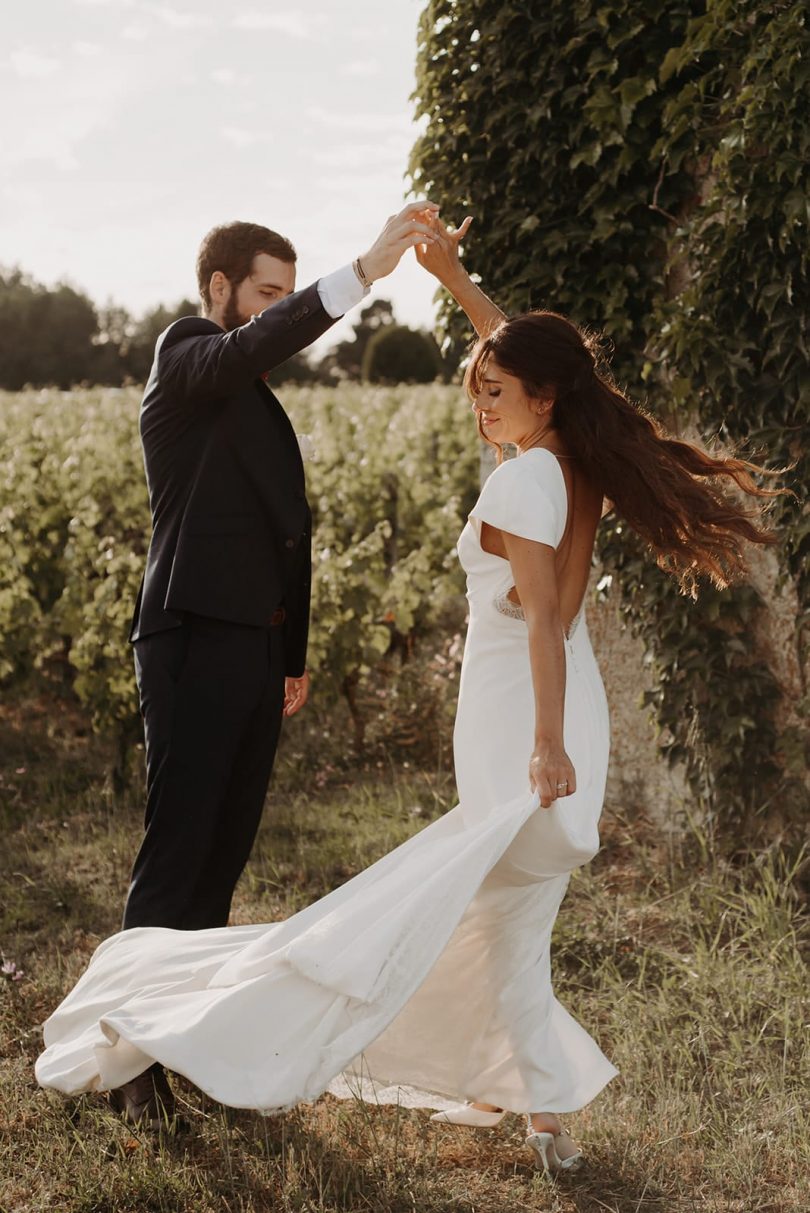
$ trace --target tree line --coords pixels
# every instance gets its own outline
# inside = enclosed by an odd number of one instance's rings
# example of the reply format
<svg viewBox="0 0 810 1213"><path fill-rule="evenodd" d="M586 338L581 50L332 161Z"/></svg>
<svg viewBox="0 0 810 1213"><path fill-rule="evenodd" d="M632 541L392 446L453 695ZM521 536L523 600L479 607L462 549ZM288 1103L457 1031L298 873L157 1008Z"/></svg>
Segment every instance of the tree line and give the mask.
<svg viewBox="0 0 810 1213"><path fill-rule="evenodd" d="M170 306L160 304L136 318L125 308L111 302L100 308L85 294L65 282L46 287L17 267L0 271L0 388L7 390L52 386L65 389L81 385L122 385L144 383L148 377L158 336L175 319L199 313L199 302L186 298ZM376 298L361 310L351 338L341 341L318 360L302 352L272 372L269 382L332 383L346 379L379 383L424 382L450 378L456 365L443 356L431 334L397 323L391 302Z"/></svg>

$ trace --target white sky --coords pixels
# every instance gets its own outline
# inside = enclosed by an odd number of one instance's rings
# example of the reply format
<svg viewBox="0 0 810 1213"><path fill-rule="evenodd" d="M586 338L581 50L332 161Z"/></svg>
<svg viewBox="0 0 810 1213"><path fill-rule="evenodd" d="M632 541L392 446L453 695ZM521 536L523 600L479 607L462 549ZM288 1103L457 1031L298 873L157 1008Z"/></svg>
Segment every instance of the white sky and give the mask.
<svg viewBox="0 0 810 1213"><path fill-rule="evenodd" d="M17 265L47 285L65 278L101 305L111 298L137 314L156 304L196 296L194 261L200 239L213 224L238 218L265 224L291 238L298 252L299 287L352 259L370 245L386 218L406 201L404 173L416 132L413 101L416 25L424 0L245 0L238 5L222 0L29 0L2 4L3 48L0 52L0 266ZM435 283L408 252L397 272L374 287L373 296L391 298L401 322L431 327ZM319 342L321 348L350 331L348 318Z"/></svg>

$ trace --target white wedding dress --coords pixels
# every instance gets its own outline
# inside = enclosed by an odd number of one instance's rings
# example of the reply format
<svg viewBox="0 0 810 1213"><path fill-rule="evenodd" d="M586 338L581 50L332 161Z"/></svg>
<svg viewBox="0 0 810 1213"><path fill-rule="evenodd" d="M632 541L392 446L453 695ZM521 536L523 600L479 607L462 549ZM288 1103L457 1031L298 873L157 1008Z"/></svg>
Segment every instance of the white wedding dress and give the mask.
<svg viewBox="0 0 810 1213"><path fill-rule="evenodd" d="M618 1071L553 995L550 974L550 936L571 871L596 854L610 742L606 699L582 610L566 636L565 746L576 770L577 791L544 810L527 782L534 735L534 700L525 623L504 599L513 582L509 562L481 549L480 522L557 547L566 524L567 498L564 477L554 454L536 447L497 468L486 483L459 541L458 552L468 577L469 619L454 740L459 805L326 897L284 922L193 931L134 927L101 943L81 978L44 1026L45 1049L35 1065L39 1084L70 1094L119 1086L158 1060L225 1104L273 1112L332 1091L440 1108L455 1098L486 1101L514 1111L574 1111L589 1102Z"/></svg>

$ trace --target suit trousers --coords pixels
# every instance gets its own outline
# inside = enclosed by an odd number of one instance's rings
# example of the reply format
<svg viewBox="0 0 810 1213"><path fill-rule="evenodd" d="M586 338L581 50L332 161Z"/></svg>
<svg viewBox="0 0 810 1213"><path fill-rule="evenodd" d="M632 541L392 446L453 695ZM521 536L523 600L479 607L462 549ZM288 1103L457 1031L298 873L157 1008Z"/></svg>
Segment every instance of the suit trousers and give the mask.
<svg viewBox="0 0 810 1213"><path fill-rule="evenodd" d="M180 627L143 637L134 643L136 673L145 732L147 791L144 837L135 863L121 927L154 926L181 929L201 929L227 925L234 888L249 856L258 829L281 728L285 678L283 629L244 626L188 613Z"/></svg>

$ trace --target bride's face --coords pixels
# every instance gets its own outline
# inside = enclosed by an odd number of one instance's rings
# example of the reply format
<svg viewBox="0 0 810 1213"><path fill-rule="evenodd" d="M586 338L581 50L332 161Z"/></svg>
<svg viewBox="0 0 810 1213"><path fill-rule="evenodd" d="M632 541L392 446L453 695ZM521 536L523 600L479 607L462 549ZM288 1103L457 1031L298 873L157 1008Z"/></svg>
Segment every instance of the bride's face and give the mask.
<svg viewBox="0 0 810 1213"><path fill-rule="evenodd" d="M479 422L481 431L486 437L499 444L512 443L522 447L529 446L547 426L552 402L532 398L527 395L520 380L504 371L494 358L489 358L485 368L481 391L472 406Z"/></svg>

